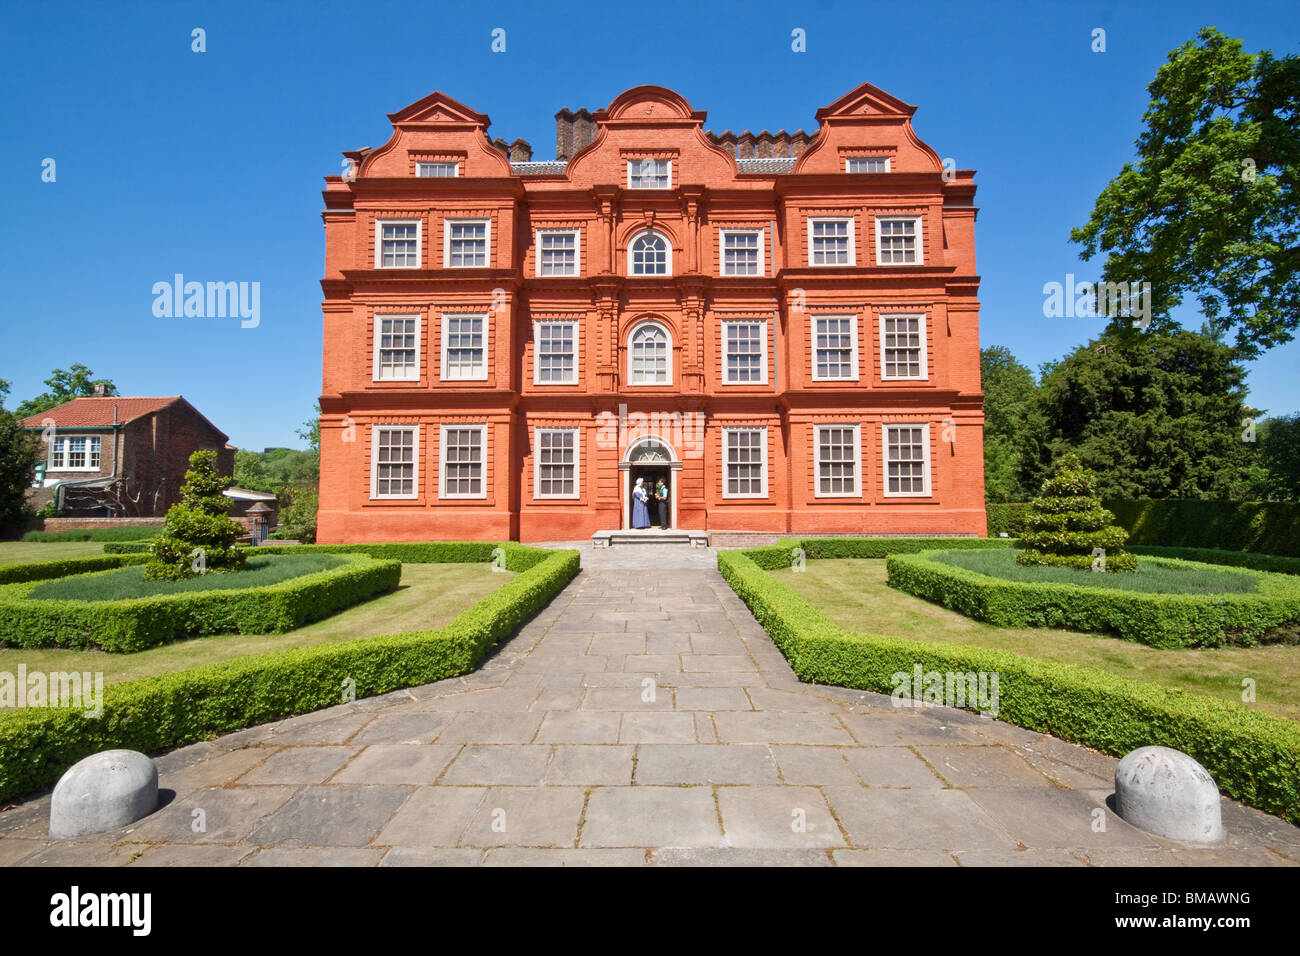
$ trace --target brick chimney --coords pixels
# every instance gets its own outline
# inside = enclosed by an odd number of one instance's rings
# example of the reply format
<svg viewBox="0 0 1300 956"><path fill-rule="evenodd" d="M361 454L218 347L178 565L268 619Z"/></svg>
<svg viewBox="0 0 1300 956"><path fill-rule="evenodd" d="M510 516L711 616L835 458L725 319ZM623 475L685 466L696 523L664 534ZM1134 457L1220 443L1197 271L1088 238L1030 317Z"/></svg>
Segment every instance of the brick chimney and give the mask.
<svg viewBox="0 0 1300 956"><path fill-rule="evenodd" d="M774 138L770 132L763 130L756 138L756 154L757 158L772 158L774 154Z"/></svg>
<svg viewBox="0 0 1300 956"><path fill-rule="evenodd" d="M492 145L503 153L509 158L511 151L509 143L501 137L498 137L492 140Z"/></svg>
<svg viewBox="0 0 1300 956"><path fill-rule="evenodd" d="M795 132L791 137L791 155L798 158L806 149L812 137L801 129Z"/></svg>
<svg viewBox="0 0 1300 956"><path fill-rule="evenodd" d="M93 391L92 393L93 397L107 397L107 388L106 383L101 382L93 383Z"/></svg>
<svg viewBox="0 0 1300 956"><path fill-rule="evenodd" d="M509 151L509 158L512 163L526 163L531 161L532 157L532 149L529 143L522 138L518 138L510 144Z"/></svg>
<svg viewBox="0 0 1300 956"><path fill-rule="evenodd" d="M743 159L750 158L756 158L755 153L755 136L748 130L746 130L737 137L737 158Z"/></svg>
<svg viewBox="0 0 1300 956"><path fill-rule="evenodd" d="M561 161L566 161L573 155L573 114L566 107L555 113L556 127L556 160Z"/></svg>

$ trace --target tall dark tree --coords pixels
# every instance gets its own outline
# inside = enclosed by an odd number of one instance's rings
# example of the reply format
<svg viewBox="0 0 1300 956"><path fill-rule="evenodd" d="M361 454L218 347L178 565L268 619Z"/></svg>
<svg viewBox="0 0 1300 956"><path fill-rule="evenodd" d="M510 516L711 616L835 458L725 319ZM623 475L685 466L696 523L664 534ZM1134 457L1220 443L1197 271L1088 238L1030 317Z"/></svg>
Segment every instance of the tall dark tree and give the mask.
<svg viewBox="0 0 1300 956"><path fill-rule="evenodd" d="M1267 419L1261 423L1256 434L1259 465L1263 473L1259 496L1270 500L1300 501L1300 413Z"/></svg>
<svg viewBox="0 0 1300 956"><path fill-rule="evenodd" d="M91 370L82 364L73 364L67 370L55 369L45 383L49 390L23 402L14 410L15 417L21 419L40 414L75 398L93 395L97 386L102 386L105 395L115 396L119 394L115 385L109 379L95 379Z"/></svg>
<svg viewBox="0 0 1300 956"><path fill-rule="evenodd" d="M996 502L1024 500L1033 490L1020 482L1020 460L1026 423L1037 387L1031 370L1019 362L1008 348L994 345L981 349L981 379L984 396L984 451L986 500Z"/></svg>
<svg viewBox="0 0 1300 956"><path fill-rule="evenodd" d="M1230 347L1207 336L1182 330L1167 333L1152 330L1135 339L1107 334L1076 350L1059 362L1046 364L1027 424L1021 480L1032 486L1046 479L1051 462L1070 451L1096 473L1101 497L1144 498L1234 498L1246 495L1252 451L1242 435L1251 411L1245 403L1245 371Z"/></svg>
<svg viewBox="0 0 1300 956"><path fill-rule="evenodd" d="M1158 327L1173 328L1170 311L1190 295L1195 297L1216 336L1235 329L1238 353L1245 358L1292 339L1300 318L1300 194L1296 193L1300 164L1300 57L1244 53L1241 42L1206 26L1193 41L1170 53L1148 88L1150 99L1136 145L1137 154L1103 190L1086 225L1071 232L1084 260L1106 253L1103 276L1107 281L1151 282L1153 323ZM1132 337L1131 318L1115 319L1113 330Z"/></svg>
<svg viewBox="0 0 1300 956"><path fill-rule="evenodd" d="M21 427L21 422L12 414L0 407L0 537L12 536L23 530L27 515L26 494L34 481L35 468L41 457L41 446L34 434Z"/></svg>

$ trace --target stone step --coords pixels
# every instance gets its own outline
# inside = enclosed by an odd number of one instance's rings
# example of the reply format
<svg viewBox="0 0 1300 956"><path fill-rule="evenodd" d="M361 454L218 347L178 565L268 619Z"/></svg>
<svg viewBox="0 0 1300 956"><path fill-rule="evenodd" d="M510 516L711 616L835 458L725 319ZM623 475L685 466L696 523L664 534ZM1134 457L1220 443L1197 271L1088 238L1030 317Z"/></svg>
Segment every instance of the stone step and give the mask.
<svg viewBox="0 0 1300 956"><path fill-rule="evenodd" d="M665 530L653 528L595 532L591 538L593 547L610 547L616 545L674 545L687 545L691 547L709 547L709 537L707 532L681 529L671 529Z"/></svg>

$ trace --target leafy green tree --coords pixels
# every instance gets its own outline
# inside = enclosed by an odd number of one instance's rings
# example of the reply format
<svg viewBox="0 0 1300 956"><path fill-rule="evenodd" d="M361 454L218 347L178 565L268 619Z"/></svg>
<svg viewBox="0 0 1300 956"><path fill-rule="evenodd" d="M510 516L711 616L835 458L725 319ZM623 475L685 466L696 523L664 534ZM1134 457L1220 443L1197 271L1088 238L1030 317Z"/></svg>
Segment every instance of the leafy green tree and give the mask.
<svg viewBox="0 0 1300 956"><path fill-rule="evenodd" d="M276 538L295 540L305 543L314 543L316 535L316 526L318 506L318 494L314 489L295 494L289 506L281 511Z"/></svg>
<svg viewBox="0 0 1300 956"><path fill-rule="evenodd" d="M255 490L272 490L261 486L266 482L266 471L262 462L262 456L256 452L241 449L236 451L234 457L234 473L233 478L236 486Z"/></svg>
<svg viewBox="0 0 1300 956"><path fill-rule="evenodd" d="M319 454L320 446L320 417L321 411L319 401L314 405L315 416L303 423L304 428L297 431L298 436L308 441L311 449Z"/></svg>
<svg viewBox="0 0 1300 956"><path fill-rule="evenodd" d="M1300 501L1300 413L1271 418L1259 423L1256 436L1259 466L1263 472L1262 480L1257 487L1260 497L1272 500Z"/></svg>
<svg viewBox="0 0 1300 956"><path fill-rule="evenodd" d="M0 378L0 409L2 409L5 400L11 389L11 382Z"/></svg>
<svg viewBox="0 0 1300 956"><path fill-rule="evenodd" d="M23 402L13 412L20 420L40 414L75 398L93 395L96 387L102 385L106 395L115 396L119 394L115 385L108 379L95 379L91 370L82 364L72 364L68 370L55 369L45 383L50 390Z"/></svg>
<svg viewBox="0 0 1300 956"><path fill-rule="evenodd" d="M1111 572L1136 570L1137 562L1135 555L1119 550L1128 537L1128 531L1114 523L1114 515L1101 505L1096 475L1082 465L1077 456L1067 453L1057 463L1053 475L1043 485L1040 496L1031 500L1015 561L1022 565L1045 565Z"/></svg>
<svg viewBox="0 0 1300 956"><path fill-rule="evenodd" d="M1023 501L1029 496L1029 490L1020 480L1020 457L1026 422L1037 387L1032 372L1017 360L1010 350L1003 346L990 346L981 350L981 379L984 396L984 447L986 500L994 502Z"/></svg>
<svg viewBox="0 0 1300 956"><path fill-rule="evenodd" d="M1021 480L1033 487L1042 483L1053 460L1073 451L1085 466L1096 471L1101 496L1124 498L1227 498L1244 496L1252 453L1242 434L1250 411L1245 402L1245 373L1232 348L1205 335L1181 330L1169 334L1152 330L1135 339L1106 333L1057 362L1045 365L1025 428Z"/></svg>
<svg viewBox="0 0 1300 956"><path fill-rule="evenodd" d="M1174 328L1169 311L1194 294L1216 336L1235 329L1238 353L1245 358L1292 339L1300 316L1300 195L1296 194L1300 165L1300 57L1244 53L1241 42L1206 26L1196 38L1171 53L1148 88L1150 99L1137 145L1137 162L1128 162L1099 195L1088 223L1070 234L1085 261L1105 252L1103 276L1106 281L1150 281L1152 288L1152 314L1155 327ZM1115 319L1114 330L1132 336L1132 319Z"/></svg>
<svg viewBox="0 0 1300 956"><path fill-rule="evenodd" d="M41 446L35 435L22 427L21 421L14 415L0 407L0 537L15 535L23 530L27 517L26 495L34 480L35 468L41 457Z"/></svg>
<svg viewBox="0 0 1300 956"><path fill-rule="evenodd" d="M151 580L179 580L214 571L237 571L243 567L246 557L244 551L235 547L233 543L247 532L241 524L228 516L230 500L221 493L231 484L231 478L217 475L215 451L201 449L190 456L190 466L181 489L181 501L168 509L162 534L150 545L150 559L145 567L145 578Z"/></svg>

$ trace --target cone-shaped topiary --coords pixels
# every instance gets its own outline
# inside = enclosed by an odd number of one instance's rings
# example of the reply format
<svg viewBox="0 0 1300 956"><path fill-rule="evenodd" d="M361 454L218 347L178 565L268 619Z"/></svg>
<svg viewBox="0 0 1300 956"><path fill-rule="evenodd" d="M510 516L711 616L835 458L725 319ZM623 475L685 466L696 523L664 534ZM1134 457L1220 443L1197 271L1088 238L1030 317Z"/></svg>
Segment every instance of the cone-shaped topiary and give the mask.
<svg viewBox="0 0 1300 956"><path fill-rule="evenodd" d="M1025 530L1020 536L1017 563L1023 565L1053 565L1111 572L1136 570L1137 557L1120 549L1129 536L1125 529L1112 523L1115 515L1103 507L1096 493L1096 478L1092 471L1084 467L1075 455L1067 454L1058 461L1054 475L1043 484L1040 496L1032 500L1025 521ZM1102 555L1094 555L1095 549L1101 549Z"/></svg>
<svg viewBox="0 0 1300 956"><path fill-rule="evenodd" d="M232 478L216 475L216 453L212 451L195 451L190 458L190 467L181 490L181 501L167 511L163 533L150 545L151 558L145 567L144 577L150 580L178 580L193 577L206 572L240 570L244 565L246 553L234 547L234 541L246 533L242 525L228 516L230 500L221 493L232 483Z"/></svg>

